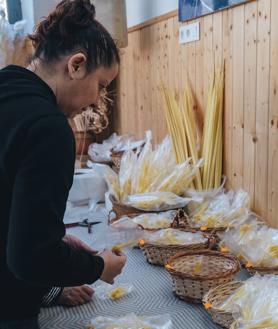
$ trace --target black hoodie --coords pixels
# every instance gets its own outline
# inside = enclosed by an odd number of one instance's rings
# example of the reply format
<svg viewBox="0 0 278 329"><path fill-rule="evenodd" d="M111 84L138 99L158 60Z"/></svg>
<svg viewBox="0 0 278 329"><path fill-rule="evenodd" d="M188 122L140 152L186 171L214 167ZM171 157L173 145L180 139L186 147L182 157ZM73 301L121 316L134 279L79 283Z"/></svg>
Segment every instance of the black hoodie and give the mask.
<svg viewBox="0 0 278 329"><path fill-rule="evenodd" d="M54 94L47 84L29 70L15 66L8 66L0 71L0 296L2 305L0 309L0 320L20 319L32 317L38 314L42 296L53 286L72 286L92 283L99 278L103 270L104 263L102 257L94 256L83 250L76 250L65 244L62 239L65 234L63 219L68 193L72 183L74 169L75 151L74 137L66 118L58 108Z"/></svg>

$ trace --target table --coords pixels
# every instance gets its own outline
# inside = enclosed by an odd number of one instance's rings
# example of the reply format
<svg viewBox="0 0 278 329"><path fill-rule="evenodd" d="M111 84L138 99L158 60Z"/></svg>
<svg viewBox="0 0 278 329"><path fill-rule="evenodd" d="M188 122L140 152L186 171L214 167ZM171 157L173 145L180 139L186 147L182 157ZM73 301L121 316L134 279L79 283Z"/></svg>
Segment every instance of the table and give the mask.
<svg viewBox="0 0 278 329"><path fill-rule="evenodd" d="M122 274L117 280L117 282L126 283L132 283L136 289L131 294L117 301L104 301L99 299L95 296L89 304L72 308L56 307L42 309L40 316L40 324L42 329L84 329L92 317L99 316L107 316L118 317L130 313L134 313L142 315L156 315L169 313L173 322L173 329L212 329L221 328L212 322L210 317L201 305L196 305L187 303L175 297L172 292L172 285L170 275L161 267L155 266L148 264L142 252L138 249L126 248L125 251L128 257L127 263ZM69 229L69 233L77 236L95 248L102 247L107 244L109 246L115 242L111 238L107 240L107 230L106 219L102 223L94 226L91 236L85 228L75 228ZM247 275L241 272L238 277L242 278Z"/></svg>

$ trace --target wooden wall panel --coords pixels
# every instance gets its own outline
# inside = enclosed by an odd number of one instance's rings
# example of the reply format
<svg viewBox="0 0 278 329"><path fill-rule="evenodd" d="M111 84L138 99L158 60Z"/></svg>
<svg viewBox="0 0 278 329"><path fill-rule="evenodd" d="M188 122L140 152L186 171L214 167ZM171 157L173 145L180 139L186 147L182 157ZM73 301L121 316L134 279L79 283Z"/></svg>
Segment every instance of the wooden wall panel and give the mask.
<svg viewBox="0 0 278 329"><path fill-rule="evenodd" d="M256 95L257 81L257 22L258 4L256 1L245 7L245 39L244 52L245 56L244 63L244 143L243 148L244 152L243 183L244 188L249 191L252 204L254 204L255 198L255 161L249 161L249 159L255 159L256 141L256 97L253 96Z"/></svg>
<svg viewBox="0 0 278 329"><path fill-rule="evenodd" d="M227 177L227 187L242 187L250 193L253 210L268 219L271 224L278 227L278 176L276 172L278 164L278 27L278 0L254 0L246 4L200 18L200 26L201 36L200 41L180 46L178 40L179 27L184 25L178 22L177 16L171 17L135 31L129 32L129 47L123 51L118 88L118 108L115 117L118 133L134 133L141 138L145 130L152 129L155 143L160 141L168 134L164 114L165 105L160 89L162 82L172 88L177 94L183 92L187 76L196 96L196 106L199 112L205 113L207 93L213 70L225 59L225 102L224 125L224 171Z"/></svg>
<svg viewBox="0 0 278 329"><path fill-rule="evenodd" d="M268 127L269 105L269 81L270 77L269 73L270 57L270 13L271 1L267 0L260 0L258 3L258 27L257 50L257 79L256 102L256 137L255 172L255 202L257 211L262 214L267 215L268 205Z"/></svg>
<svg viewBox="0 0 278 329"><path fill-rule="evenodd" d="M271 27L270 34L271 38L270 43L270 78L269 101L269 139L268 146L269 144L268 159L268 218L270 222L274 225L278 225L277 221L278 207L278 177L277 173L278 163L278 31L277 24L278 2L277 0L271 0Z"/></svg>
<svg viewBox="0 0 278 329"><path fill-rule="evenodd" d="M232 96L233 100L232 109L232 155L232 168L231 185L236 188L243 186L243 135L244 95L244 22L244 6L239 6L233 9L233 28L232 41L233 49L232 54L233 60L232 71L233 69Z"/></svg>

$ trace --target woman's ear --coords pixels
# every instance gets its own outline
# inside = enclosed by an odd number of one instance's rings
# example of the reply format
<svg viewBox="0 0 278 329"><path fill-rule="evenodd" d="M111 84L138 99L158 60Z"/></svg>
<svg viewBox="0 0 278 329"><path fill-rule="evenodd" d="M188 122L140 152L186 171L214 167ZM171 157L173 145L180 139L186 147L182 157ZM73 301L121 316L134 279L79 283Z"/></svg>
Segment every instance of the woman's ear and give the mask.
<svg viewBox="0 0 278 329"><path fill-rule="evenodd" d="M67 64L67 69L70 80L78 80L83 79L86 75L87 71L86 70L86 64L87 60L86 56L82 53L78 53L69 57Z"/></svg>

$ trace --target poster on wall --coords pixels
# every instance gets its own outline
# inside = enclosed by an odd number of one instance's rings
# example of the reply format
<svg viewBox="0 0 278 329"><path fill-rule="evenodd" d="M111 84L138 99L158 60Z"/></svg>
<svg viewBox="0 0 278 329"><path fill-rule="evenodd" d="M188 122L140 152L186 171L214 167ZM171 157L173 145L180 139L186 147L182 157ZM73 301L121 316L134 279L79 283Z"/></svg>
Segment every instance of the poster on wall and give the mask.
<svg viewBox="0 0 278 329"><path fill-rule="evenodd" d="M209 14L214 12L220 10L240 4L251 1L253 0L179 0L179 20L181 21L185 21L200 17L201 16Z"/></svg>

